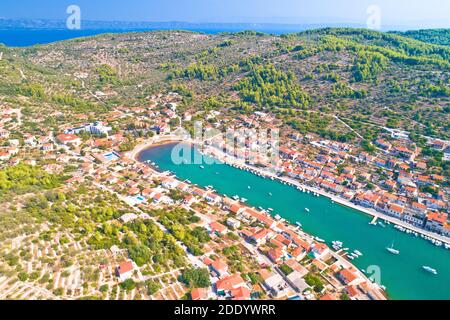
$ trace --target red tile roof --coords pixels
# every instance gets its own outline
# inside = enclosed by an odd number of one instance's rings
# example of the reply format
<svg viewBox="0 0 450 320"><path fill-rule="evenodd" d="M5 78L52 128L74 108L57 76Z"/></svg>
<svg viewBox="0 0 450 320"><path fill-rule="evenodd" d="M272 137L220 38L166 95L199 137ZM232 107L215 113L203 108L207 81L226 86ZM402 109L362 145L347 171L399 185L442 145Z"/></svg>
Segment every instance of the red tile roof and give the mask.
<svg viewBox="0 0 450 320"><path fill-rule="evenodd" d="M353 272L348 269L344 269L340 271L340 275L344 281L346 283L350 283L357 279L357 277Z"/></svg>

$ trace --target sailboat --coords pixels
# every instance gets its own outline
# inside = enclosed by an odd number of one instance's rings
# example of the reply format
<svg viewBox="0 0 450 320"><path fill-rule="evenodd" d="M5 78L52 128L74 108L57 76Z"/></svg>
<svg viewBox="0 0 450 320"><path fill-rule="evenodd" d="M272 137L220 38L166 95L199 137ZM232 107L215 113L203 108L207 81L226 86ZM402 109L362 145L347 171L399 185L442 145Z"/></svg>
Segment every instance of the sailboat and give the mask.
<svg viewBox="0 0 450 320"><path fill-rule="evenodd" d="M386 247L386 250L391 253L397 255L401 252L400 251L396 249L394 249L394 244L392 243L390 247Z"/></svg>

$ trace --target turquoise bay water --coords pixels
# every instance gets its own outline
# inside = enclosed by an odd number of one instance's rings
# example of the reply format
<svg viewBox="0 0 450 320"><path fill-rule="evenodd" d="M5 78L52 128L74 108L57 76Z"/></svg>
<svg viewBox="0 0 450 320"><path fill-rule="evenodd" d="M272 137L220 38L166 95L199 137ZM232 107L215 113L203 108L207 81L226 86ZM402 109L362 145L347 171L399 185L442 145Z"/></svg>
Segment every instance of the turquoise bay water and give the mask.
<svg viewBox="0 0 450 320"><path fill-rule="evenodd" d="M204 165L204 170L198 164L187 164L175 165L171 159L171 151L174 145L168 144L148 149L141 153L140 161L149 160L154 162L163 170L169 170L176 174L180 179L188 179L193 183L203 187L211 185L216 189L218 193L230 196L236 195L248 199L247 204L251 206L267 208L273 208L273 214L278 214L292 223L301 222L306 232L324 239L329 243L333 240L339 240L344 242L344 247L348 247L352 250L356 249L362 252L363 256L352 262L361 269L367 269L372 265L379 266L381 273L381 283L386 286L390 298L397 299L450 299L450 250L437 247L420 238L398 231L391 226L382 227L369 225L371 217L352 209L331 202L327 197L316 197L270 179L265 179L245 171L223 164ZM384 249L394 241L396 249L400 250L400 255L392 255ZM438 270L438 275L433 275L422 270L422 265L428 265ZM311 213L306 213L304 208L309 208Z"/></svg>

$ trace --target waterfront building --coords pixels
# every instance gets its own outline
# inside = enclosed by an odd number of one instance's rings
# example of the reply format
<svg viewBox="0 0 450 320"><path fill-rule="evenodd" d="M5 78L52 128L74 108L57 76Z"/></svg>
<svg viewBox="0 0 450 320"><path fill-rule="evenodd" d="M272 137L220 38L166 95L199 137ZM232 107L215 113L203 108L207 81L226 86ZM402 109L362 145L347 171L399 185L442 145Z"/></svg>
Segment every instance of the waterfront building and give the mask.
<svg viewBox="0 0 450 320"><path fill-rule="evenodd" d="M356 285L364 281L364 280L359 277L358 276L355 272L349 269L342 269L338 274L338 278L345 284L349 286Z"/></svg>
<svg viewBox="0 0 450 320"><path fill-rule="evenodd" d="M216 290L219 295L227 295L231 296L231 291L239 288L242 287L246 286L246 284L242 277L238 274L234 274L222 279L221 279L216 282Z"/></svg>
<svg viewBox="0 0 450 320"><path fill-rule="evenodd" d="M208 288L194 288L193 290L192 288L190 295L191 295L191 299L195 301L198 300L208 300L210 297L210 289Z"/></svg>

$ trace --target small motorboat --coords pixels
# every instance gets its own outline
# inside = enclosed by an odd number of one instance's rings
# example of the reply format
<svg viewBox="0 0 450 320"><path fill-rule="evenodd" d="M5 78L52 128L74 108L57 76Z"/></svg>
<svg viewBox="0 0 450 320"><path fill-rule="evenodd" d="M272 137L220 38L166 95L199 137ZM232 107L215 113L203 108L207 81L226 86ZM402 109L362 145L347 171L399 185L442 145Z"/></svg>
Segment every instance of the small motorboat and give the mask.
<svg viewBox="0 0 450 320"><path fill-rule="evenodd" d="M422 266L422 268L426 271L435 275L437 274L437 270L431 267L427 266Z"/></svg>

